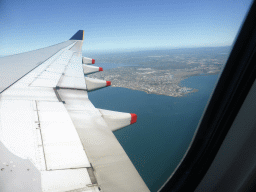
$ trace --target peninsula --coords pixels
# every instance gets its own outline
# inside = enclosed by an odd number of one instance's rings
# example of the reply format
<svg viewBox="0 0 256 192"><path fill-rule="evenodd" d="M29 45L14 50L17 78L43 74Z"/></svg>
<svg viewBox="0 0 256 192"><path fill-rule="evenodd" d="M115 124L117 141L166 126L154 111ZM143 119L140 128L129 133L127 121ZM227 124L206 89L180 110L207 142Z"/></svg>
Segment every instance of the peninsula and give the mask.
<svg viewBox="0 0 256 192"><path fill-rule="evenodd" d="M228 57L228 51L226 47L222 48L198 48L182 50L168 50L148 51L124 53L119 53L102 55L98 55L98 63L110 62L113 63L122 64L122 67L112 68L99 73L88 75L88 77L107 80L111 81L113 87L122 87L137 90L144 91L150 94L154 94L165 95L175 97L180 97L198 91L192 87L186 87L182 86L181 81L191 76L219 74L220 73Z"/></svg>

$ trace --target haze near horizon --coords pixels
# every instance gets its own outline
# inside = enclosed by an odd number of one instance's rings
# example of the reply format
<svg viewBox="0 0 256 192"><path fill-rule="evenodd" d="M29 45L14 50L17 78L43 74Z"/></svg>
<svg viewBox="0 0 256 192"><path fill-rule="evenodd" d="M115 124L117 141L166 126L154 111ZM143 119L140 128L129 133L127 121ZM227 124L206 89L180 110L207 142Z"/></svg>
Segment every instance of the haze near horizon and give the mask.
<svg viewBox="0 0 256 192"><path fill-rule="evenodd" d="M204 47L227 46L231 45L238 31L251 3L251 0L242 1L201 1L193 2L185 0L175 1L166 0L158 1L149 0L133 1L116 0L110 1L84 1L80 0L74 1L31 1L33 0L23 1L14 0L10 1L4 0L0 2L1 30L0 42L1 40L0 55L7 55L24 52L56 44L68 40L76 31L81 29L85 30L85 38L83 51L92 52L117 51L174 48L199 47Z"/></svg>

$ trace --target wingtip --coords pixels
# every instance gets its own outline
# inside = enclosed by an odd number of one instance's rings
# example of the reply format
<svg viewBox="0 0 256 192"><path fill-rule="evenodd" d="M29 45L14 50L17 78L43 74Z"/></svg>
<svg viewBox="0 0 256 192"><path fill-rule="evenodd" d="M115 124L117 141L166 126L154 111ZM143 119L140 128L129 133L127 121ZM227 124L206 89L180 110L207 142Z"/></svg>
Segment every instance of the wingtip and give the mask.
<svg viewBox="0 0 256 192"><path fill-rule="evenodd" d="M84 40L84 30L80 30L76 32L70 39L71 40Z"/></svg>

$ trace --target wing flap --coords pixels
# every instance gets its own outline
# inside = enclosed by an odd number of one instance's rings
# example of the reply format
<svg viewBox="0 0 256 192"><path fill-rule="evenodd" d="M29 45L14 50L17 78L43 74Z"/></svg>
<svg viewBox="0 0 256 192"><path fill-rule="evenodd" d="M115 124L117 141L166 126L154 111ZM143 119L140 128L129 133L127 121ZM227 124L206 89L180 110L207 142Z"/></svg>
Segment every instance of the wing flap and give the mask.
<svg viewBox="0 0 256 192"><path fill-rule="evenodd" d="M85 91L86 87L85 81L83 77L82 78L78 77L63 76L63 78L59 81L58 86L59 87L71 88L78 89L84 89Z"/></svg>
<svg viewBox="0 0 256 192"><path fill-rule="evenodd" d="M0 106L1 109L0 114L0 136L1 140L6 147L14 154L24 159L29 158L36 167L40 170L45 170L45 162L43 150L39 129L37 115L35 109L36 107L34 101L24 100L5 100L1 99Z"/></svg>
<svg viewBox="0 0 256 192"><path fill-rule="evenodd" d="M86 167L90 167L90 164L86 155L83 149L82 145L75 128L62 102L55 102L37 101L37 107L41 132L47 168L47 170L62 169L75 168Z"/></svg>
<svg viewBox="0 0 256 192"><path fill-rule="evenodd" d="M56 60L55 60L49 64L47 63L43 63L43 64L45 67L45 69L40 73L38 75L35 79L30 85L30 86L39 87L56 87L63 73L71 58L72 58L73 52L68 50L70 47L74 45L74 43L60 51L56 54L57 56Z"/></svg>
<svg viewBox="0 0 256 192"><path fill-rule="evenodd" d="M59 81L57 86L60 87L70 88L81 89L86 89L87 87L85 83L85 79L82 70L81 56L77 56L79 55L76 53L74 53L68 65L67 65L65 70L60 80Z"/></svg>
<svg viewBox="0 0 256 192"><path fill-rule="evenodd" d="M68 65L65 70L65 72L64 72L66 76L77 77L83 77L84 79L84 75L81 69L81 56L80 56L76 53L74 53Z"/></svg>
<svg viewBox="0 0 256 192"><path fill-rule="evenodd" d="M66 103L65 106L75 126L88 157L89 160L93 166L98 183L105 192L134 191L149 191L147 187L120 144L108 126L99 110L92 105L88 98L86 91L63 89L59 89L58 92L61 98Z"/></svg>
<svg viewBox="0 0 256 192"><path fill-rule="evenodd" d="M86 168L81 168L83 169L74 169L64 170L44 171L42 173L42 184L43 192L61 192L68 191L76 189L83 189L80 191L91 191L91 187L85 187L90 183L91 183L89 175Z"/></svg>
<svg viewBox="0 0 256 192"><path fill-rule="evenodd" d="M54 101L58 101L53 89L52 88L48 88L42 87L44 88L38 87L29 87L25 84L18 84L11 87L11 88L1 94L1 99L4 100L39 100Z"/></svg>

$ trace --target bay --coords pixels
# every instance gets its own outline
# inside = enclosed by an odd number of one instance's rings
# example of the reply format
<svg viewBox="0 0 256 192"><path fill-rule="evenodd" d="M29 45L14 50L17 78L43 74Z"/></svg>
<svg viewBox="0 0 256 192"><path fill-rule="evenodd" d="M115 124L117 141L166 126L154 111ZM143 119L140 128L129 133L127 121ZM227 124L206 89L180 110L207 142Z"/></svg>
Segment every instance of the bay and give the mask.
<svg viewBox="0 0 256 192"><path fill-rule="evenodd" d="M137 113L138 117L137 123L117 131L114 133L120 143L130 158L136 168L151 191L157 191L169 177L176 168L186 151L193 137L194 133L218 78L218 75L211 75L207 76L194 76L186 79L181 82L182 86L198 89L199 91L183 97L172 97L160 95L149 94L139 91L116 87L110 87L102 89L89 93L89 98L95 107L122 112Z"/></svg>

